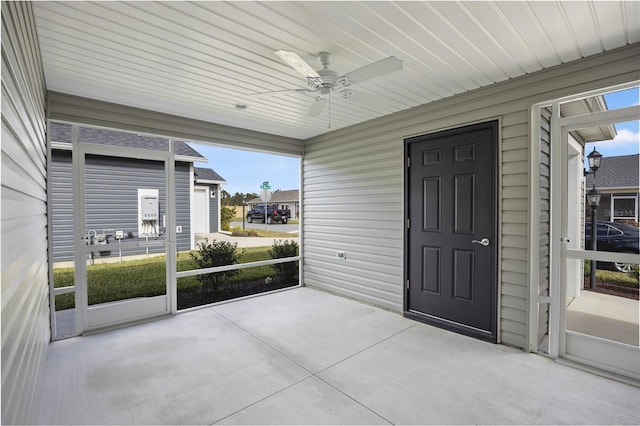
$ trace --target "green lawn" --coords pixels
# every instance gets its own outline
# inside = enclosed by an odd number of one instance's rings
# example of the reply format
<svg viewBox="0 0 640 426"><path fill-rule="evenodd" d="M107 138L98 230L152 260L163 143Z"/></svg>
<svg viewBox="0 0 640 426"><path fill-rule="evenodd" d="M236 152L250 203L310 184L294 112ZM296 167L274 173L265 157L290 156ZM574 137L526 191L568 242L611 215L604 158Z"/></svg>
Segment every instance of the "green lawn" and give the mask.
<svg viewBox="0 0 640 426"><path fill-rule="evenodd" d="M599 282L616 284L620 284L628 286L639 286L640 282L637 277L630 273L626 273L603 269L596 269L596 280ZM584 264L584 270L585 276L588 279L590 272L590 261L586 260Z"/></svg>
<svg viewBox="0 0 640 426"><path fill-rule="evenodd" d="M88 266L87 271L89 305L139 297L147 297L165 294L166 282L166 256L159 256L146 259L127 261L120 263L110 263ZM231 278L231 282L249 281L263 278L274 275L274 269L270 265L239 270L238 274ZM240 263L246 263L271 259L270 252L271 246L242 249L238 249ZM74 268L56 268L54 272L54 284L56 288L74 285ZM197 265L188 252L180 252L177 257L177 271L184 271L197 269ZM74 308L74 294L70 293L56 296L56 310ZM193 276L179 279L177 285L179 290L200 286L200 282Z"/></svg>

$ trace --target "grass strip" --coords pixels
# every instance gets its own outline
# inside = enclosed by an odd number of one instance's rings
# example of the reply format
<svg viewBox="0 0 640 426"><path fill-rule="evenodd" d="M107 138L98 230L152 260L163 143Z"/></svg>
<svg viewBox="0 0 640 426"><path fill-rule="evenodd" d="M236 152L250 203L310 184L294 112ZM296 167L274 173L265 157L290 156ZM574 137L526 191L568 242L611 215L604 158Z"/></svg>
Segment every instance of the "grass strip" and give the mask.
<svg viewBox="0 0 640 426"><path fill-rule="evenodd" d="M166 256L157 256L145 259L126 261L119 263L108 263L92 265L87 267L87 281L89 305L104 303L138 297L150 297L166 294ZM274 269L270 265L251 268L241 269L237 275L232 278L230 282L252 281L274 275ZM239 264L272 259L269 253L271 246L239 249ZM74 285L74 268L54 268L54 284L56 288ZM177 254L177 271L184 271L198 269L189 252L182 252ZM74 293L68 293L56 296L56 310L70 309L75 306ZM200 287L200 282L195 276L178 279L178 290Z"/></svg>

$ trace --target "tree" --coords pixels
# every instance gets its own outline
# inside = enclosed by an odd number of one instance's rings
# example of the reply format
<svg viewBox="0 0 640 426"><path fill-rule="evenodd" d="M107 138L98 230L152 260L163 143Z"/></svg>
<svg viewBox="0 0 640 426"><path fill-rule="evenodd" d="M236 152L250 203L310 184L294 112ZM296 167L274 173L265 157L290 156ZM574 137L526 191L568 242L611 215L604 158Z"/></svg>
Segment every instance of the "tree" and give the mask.
<svg viewBox="0 0 640 426"><path fill-rule="evenodd" d="M221 192L221 204L222 206L226 206L230 205L231 197L229 193L226 190L222 189Z"/></svg>
<svg viewBox="0 0 640 426"><path fill-rule="evenodd" d="M222 231L223 230L229 231L230 229L230 224L233 219L234 218L236 213L236 209L232 207L226 206L222 206L221 209L221 216L220 218Z"/></svg>

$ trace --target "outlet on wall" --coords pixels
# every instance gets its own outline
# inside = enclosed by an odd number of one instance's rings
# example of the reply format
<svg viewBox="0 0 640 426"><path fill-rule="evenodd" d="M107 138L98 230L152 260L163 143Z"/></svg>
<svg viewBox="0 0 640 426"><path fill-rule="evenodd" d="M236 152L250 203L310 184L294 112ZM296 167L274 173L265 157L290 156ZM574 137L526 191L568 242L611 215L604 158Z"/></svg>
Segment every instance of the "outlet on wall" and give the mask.
<svg viewBox="0 0 640 426"><path fill-rule="evenodd" d="M337 257L342 259L346 259L346 252L344 251L337 251L336 256L337 254Z"/></svg>
<svg viewBox="0 0 640 426"><path fill-rule="evenodd" d="M183 231L182 232L182 227L181 225L177 225L176 228L176 233L182 233Z"/></svg>

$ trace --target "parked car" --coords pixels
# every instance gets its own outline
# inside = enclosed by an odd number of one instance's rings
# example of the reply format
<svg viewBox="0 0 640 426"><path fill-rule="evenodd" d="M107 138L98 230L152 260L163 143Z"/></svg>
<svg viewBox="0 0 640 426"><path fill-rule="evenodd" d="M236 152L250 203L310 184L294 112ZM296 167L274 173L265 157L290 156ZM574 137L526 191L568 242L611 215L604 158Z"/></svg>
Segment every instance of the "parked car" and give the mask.
<svg viewBox="0 0 640 426"><path fill-rule="evenodd" d="M271 224L274 222L280 222L286 224L290 218L291 214L289 209L277 209L276 206L267 206L266 224ZM251 223L254 221L265 221L265 205L258 205L253 209L248 211L246 215L247 222Z"/></svg>
<svg viewBox="0 0 640 426"><path fill-rule="evenodd" d="M640 253L640 228L625 223L609 222L597 221L597 250L604 251L630 253ZM618 263L598 262L597 265L623 272L628 272L632 269L632 264L624 263ZM591 222L585 223L585 249L591 249Z"/></svg>

